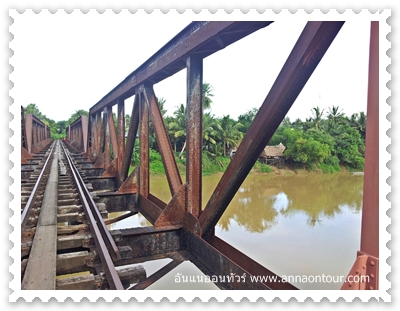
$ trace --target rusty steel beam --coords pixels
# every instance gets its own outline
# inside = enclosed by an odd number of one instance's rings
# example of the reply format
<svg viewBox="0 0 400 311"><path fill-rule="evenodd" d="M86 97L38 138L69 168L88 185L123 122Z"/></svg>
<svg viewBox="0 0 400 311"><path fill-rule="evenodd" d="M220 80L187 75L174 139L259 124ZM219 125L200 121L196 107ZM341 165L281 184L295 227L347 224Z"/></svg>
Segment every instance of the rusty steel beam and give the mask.
<svg viewBox="0 0 400 311"><path fill-rule="evenodd" d="M166 228L143 227L115 230L111 231L111 233L117 242L116 242L119 247L125 246L129 246L132 251L130 262L132 263L137 262L141 262L140 258L143 258L155 256L159 256L159 258L165 258L167 254L171 254L179 252L183 250L182 234L180 226ZM124 261L117 261L116 265L123 265ZM139 261L135 260L133 259L139 259Z"/></svg>
<svg viewBox="0 0 400 311"><path fill-rule="evenodd" d="M369 69L368 84L367 115L366 132L365 166L364 179L362 219L361 240L361 246L360 251L375 257L379 257L379 22L372 22L371 27Z"/></svg>
<svg viewBox="0 0 400 311"><path fill-rule="evenodd" d="M83 115L79 117L76 120L68 126L66 130L66 135L70 145L77 151L81 151L85 153L87 151L88 143L88 129L87 116Z"/></svg>
<svg viewBox="0 0 400 311"><path fill-rule="evenodd" d="M211 278L217 277L219 281L214 284L223 289L231 289L229 290L238 289L269 290L270 288L262 282L251 281L250 277L251 273L238 265L203 239L191 232L185 229L182 229L182 233L184 248L193 256L191 259L200 270ZM230 277L234 275L232 282L227 281L226 277ZM219 276L223 277L225 280L220 280Z"/></svg>
<svg viewBox="0 0 400 311"><path fill-rule="evenodd" d="M111 136L111 129L109 119L109 111L108 107L105 107L103 113L104 134L104 151L105 161L104 163L105 167L103 168L107 168L111 163L111 150L110 146Z"/></svg>
<svg viewBox="0 0 400 311"><path fill-rule="evenodd" d="M236 264L249 273L255 276L265 277L265 280L270 280L263 282L265 285L274 290L297 290L298 288L289 283L283 281L283 279L274 273L258 263L218 237L214 236L210 239L210 244L220 252Z"/></svg>
<svg viewBox="0 0 400 311"><path fill-rule="evenodd" d="M118 153L118 146L116 132L115 125L113 117L112 107L107 105L108 128L109 128L111 143L113 150L114 158L117 158Z"/></svg>
<svg viewBox="0 0 400 311"><path fill-rule="evenodd" d="M203 230L203 237L208 238L212 235L212 231L235 194L257 160L261 152L266 145L289 110L311 75L341 28L344 22L308 22L288 58L271 89L254 119L239 147L233 159L230 163L207 204L205 209L200 216L199 220Z"/></svg>
<svg viewBox="0 0 400 311"><path fill-rule="evenodd" d="M197 54L200 58L204 58L218 51L252 33L267 26L273 22L269 21L221 21L217 22L209 21L204 21L200 22L192 22L164 46L137 69L128 76L118 85L89 110L90 115L100 110L119 99L125 100L136 93L136 88L146 82L153 84L157 83L185 68L187 56Z"/></svg>
<svg viewBox="0 0 400 311"><path fill-rule="evenodd" d="M163 163L165 169L168 182L172 196L176 194L182 184L181 178L168 136L162 116L152 86L147 86L147 84L144 88L144 95L146 99L148 105L155 134L157 142L159 148Z"/></svg>
<svg viewBox="0 0 400 311"><path fill-rule="evenodd" d="M31 114L27 114L25 120L26 144L28 153L30 154L39 152L44 146L41 147L40 144L41 142L46 141L45 135L43 133L47 130L47 126L35 116Z"/></svg>
<svg viewBox="0 0 400 311"><path fill-rule="evenodd" d="M147 198L141 195L139 195L139 205L138 207L140 211L150 223L154 224L159 217L162 213L163 209Z"/></svg>
<svg viewBox="0 0 400 311"><path fill-rule="evenodd" d="M143 290L145 289L157 281L165 275L181 264L184 261L175 260L173 260L148 277L144 280L129 288L129 290Z"/></svg>
<svg viewBox="0 0 400 311"><path fill-rule="evenodd" d="M83 152L87 153L88 141L88 123L87 116L83 115L82 117L81 115L82 131L82 136Z"/></svg>
<svg viewBox="0 0 400 311"><path fill-rule="evenodd" d="M102 153L101 140L102 142L102 112L100 111L95 114L94 132L95 134L95 141L94 139L95 144L94 151L95 153L94 160L97 160L100 156Z"/></svg>
<svg viewBox="0 0 400 311"><path fill-rule="evenodd" d="M186 208L187 211L197 218L199 217L201 209L202 179L202 115L203 111L202 106L203 62L201 58L191 55L186 59L187 71L187 94L186 139L187 143L186 160L187 201Z"/></svg>
<svg viewBox="0 0 400 311"><path fill-rule="evenodd" d="M127 137L124 157L122 167L120 171L122 180L124 180L127 178L132 157L136 138L139 124L139 95L136 95L135 97L131 115L128 133L128 137Z"/></svg>
<svg viewBox="0 0 400 311"><path fill-rule="evenodd" d="M185 212L185 205L187 189L186 188L186 184L182 184L180 188L165 207L162 212L154 223L154 227L159 227L175 225L182 225L184 220Z"/></svg>
<svg viewBox="0 0 400 311"><path fill-rule="evenodd" d="M362 289L371 290L375 290L379 289L379 21L371 21L370 40L368 86L367 109L366 140L363 198L360 250L357 254L357 257L348 275L352 277L358 281L343 283L341 289L346 290L358 290Z"/></svg>
<svg viewBox="0 0 400 311"><path fill-rule="evenodd" d="M124 101L120 100L118 102L118 137L117 135L118 147L117 145L118 150L115 150L116 157L118 158L118 184L120 185L125 180L124 175L122 172L124 155L125 155L125 112Z"/></svg>
<svg viewBox="0 0 400 311"><path fill-rule="evenodd" d="M140 115L140 159L139 182L139 194L144 197L147 198L149 194L150 187L149 178L149 112L148 106L145 101L143 94L140 94L140 105L139 109Z"/></svg>

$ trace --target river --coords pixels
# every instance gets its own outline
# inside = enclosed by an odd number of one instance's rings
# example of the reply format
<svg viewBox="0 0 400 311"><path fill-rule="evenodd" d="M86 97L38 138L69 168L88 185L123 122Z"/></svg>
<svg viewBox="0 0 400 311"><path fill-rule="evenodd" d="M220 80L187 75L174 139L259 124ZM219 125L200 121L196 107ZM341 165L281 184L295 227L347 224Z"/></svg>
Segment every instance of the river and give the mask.
<svg viewBox="0 0 400 311"><path fill-rule="evenodd" d="M349 173L323 174L279 175L251 173L243 183L217 225L215 231L216 235L278 275L298 279L290 282L300 289L340 289L342 282L337 278L346 276L355 260L360 243L363 176L353 176ZM178 272L187 275L203 275L191 262L185 262L152 285L147 289L218 289L213 283L176 283L174 278ZM151 192L167 203L171 197L166 179L159 177L151 177ZM219 180L222 175L203 176L203 207L205 206ZM112 225L111 229L150 225L144 217L140 214ZM143 263L149 276L162 265L169 263L170 259L164 259L157 262ZM324 276L325 282L316 282Z"/></svg>

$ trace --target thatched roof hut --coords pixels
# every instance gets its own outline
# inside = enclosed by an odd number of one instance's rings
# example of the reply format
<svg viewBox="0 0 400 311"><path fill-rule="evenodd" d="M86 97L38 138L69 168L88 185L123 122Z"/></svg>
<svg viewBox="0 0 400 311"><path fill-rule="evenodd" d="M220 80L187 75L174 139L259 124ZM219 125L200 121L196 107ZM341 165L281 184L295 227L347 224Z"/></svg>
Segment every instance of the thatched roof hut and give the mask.
<svg viewBox="0 0 400 311"><path fill-rule="evenodd" d="M283 153L285 151L286 147L281 143L279 145L275 146L266 146L260 155L260 157L267 158L283 157L284 156Z"/></svg>

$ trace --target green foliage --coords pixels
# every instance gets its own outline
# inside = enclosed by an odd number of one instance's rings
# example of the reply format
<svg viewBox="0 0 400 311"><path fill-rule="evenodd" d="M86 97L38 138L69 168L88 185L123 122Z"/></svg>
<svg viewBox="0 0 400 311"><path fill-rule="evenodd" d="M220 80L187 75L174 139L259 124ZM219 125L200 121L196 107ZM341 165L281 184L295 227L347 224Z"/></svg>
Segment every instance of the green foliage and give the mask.
<svg viewBox="0 0 400 311"><path fill-rule="evenodd" d="M281 143L286 146L289 146L294 144L298 139L303 137L303 131L299 129L280 126L276 131L270 140L271 141L267 144L272 146L276 145L280 145L278 144Z"/></svg>
<svg viewBox="0 0 400 311"><path fill-rule="evenodd" d="M159 153L152 149L150 149L149 156L150 165L149 163L149 169L151 173L160 174L165 174L165 170L163 165L161 156Z"/></svg>
<svg viewBox="0 0 400 311"><path fill-rule="evenodd" d="M214 156L207 152L203 152L202 159L202 172L204 176L209 176L207 175L215 174L220 172L224 172L229 164L230 160L228 157Z"/></svg>
<svg viewBox="0 0 400 311"><path fill-rule="evenodd" d="M258 168L258 170L262 173L270 173L272 172L272 168L269 166L265 164L261 163L260 164Z"/></svg>
<svg viewBox="0 0 400 311"><path fill-rule="evenodd" d="M237 147L242 139L244 134L240 130L243 126L242 124L231 119L229 115L226 116L224 116L216 122L217 131L216 134L222 141L224 150L223 153L224 156L228 155L227 152L229 147Z"/></svg>
<svg viewBox="0 0 400 311"><path fill-rule="evenodd" d="M287 147L284 153L285 157L293 163L309 170L319 169L325 172L334 172L340 170L340 165L344 166L351 170L363 170L364 162L366 123L366 116L364 112L357 113L348 118L338 106L332 105L324 115L324 110L317 107L311 109L311 116L304 121L297 119L292 123L287 116L283 119L280 125L271 138L268 145L275 146L281 143ZM203 83L202 93L203 99L202 139L203 155L203 174L212 174L225 171L230 161L228 156L230 149L237 148L258 112L258 108L253 108L242 114L235 120L228 115L217 117L211 113L211 108L213 93L213 87L208 83ZM180 104L171 116L166 116L165 98L157 98L157 102L160 109L171 145L175 153L177 163L181 173L185 168L186 128L186 120L187 116L186 105ZM88 116L88 112L84 110L75 111L67 121L54 122L42 114L36 104L30 104L24 108L25 112L33 114L49 127L52 139L61 139L65 137L65 130L67 126L83 115ZM150 120L149 129L150 159L150 172L157 173L165 173L154 132L154 126ZM140 165L139 140L136 140L131 161L133 165ZM256 162L255 170L262 172L271 172L272 170L269 166ZM128 132L130 117L129 113L126 117L125 131ZM116 116L112 114L117 128Z"/></svg>
<svg viewBox="0 0 400 311"><path fill-rule="evenodd" d="M352 168L362 170L364 166L364 161L363 156L365 148L364 142L358 130L354 129L350 125L346 124L344 125L340 125L336 127L331 130L331 134L334 139L335 143L335 155L337 156L341 163Z"/></svg>
<svg viewBox="0 0 400 311"><path fill-rule="evenodd" d="M334 166L323 163L321 163L318 165L321 170L325 173L334 173L340 171L340 167L338 168L334 167Z"/></svg>
<svg viewBox="0 0 400 311"><path fill-rule="evenodd" d="M132 154L131 160L131 164L137 166L139 165L140 161L140 144L138 139L136 139L135 142Z"/></svg>
<svg viewBox="0 0 400 311"><path fill-rule="evenodd" d="M285 152L286 155L292 157L295 162L299 162L308 165L316 164L317 163L321 163L325 158L329 156L329 145L321 143L315 140L311 137L307 138L309 139L304 138L300 138L296 140L294 144L290 145Z"/></svg>
<svg viewBox="0 0 400 311"><path fill-rule="evenodd" d="M238 122L242 124L242 126L239 130L244 134L246 133L251 124L254 119L256 114L257 114L258 110L257 108L255 108L248 110L246 113L239 115L238 120Z"/></svg>
<svg viewBox="0 0 400 311"><path fill-rule="evenodd" d="M335 156L328 156L328 157L324 159L324 163L322 163L331 167L336 171L340 171L340 168L339 163L340 163L339 159Z"/></svg>
<svg viewBox="0 0 400 311"><path fill-rule="evenodd" d="M76 110L67 121L68 125L72 124L75 121L80 117L83 115L88 117L89 116L89 112L85 110L81 109L80 110Z"/></svg>
<svg viewBox="0 0 400 311"><path fill-rule="evenodd" d="M211 109L211 104L213 103L211 97L213 97L215 95L211 92L213 92L213 88L210 83L204 82L202 86L202 100L203 110L207 110Z"/></svg>

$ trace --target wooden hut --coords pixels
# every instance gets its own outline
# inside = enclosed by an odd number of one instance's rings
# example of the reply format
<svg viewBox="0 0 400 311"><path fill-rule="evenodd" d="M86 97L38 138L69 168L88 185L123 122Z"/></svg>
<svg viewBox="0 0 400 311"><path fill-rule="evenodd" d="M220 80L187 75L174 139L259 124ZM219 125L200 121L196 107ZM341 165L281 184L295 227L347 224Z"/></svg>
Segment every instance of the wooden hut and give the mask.
<svg viewBox="0 0 400 311"><path fill-rule="evenodd" d="M284 162L284 151L286 150L286 146L284 146L281 142L279 145L275 146L266 146L259 156L259 160L261 163L275 165L282 165ZM232 150L230 156L232 159L236 152L236 150Z"/></svg>
<svg viewBox="0 0 400 311"><path fill-rule="evenodd" d="M266 146L259 156L259 161L265 164L278 165L279 165L283 164L284 160L284 152L286 148L281 142L279 145L275 146Z"/></svg>

